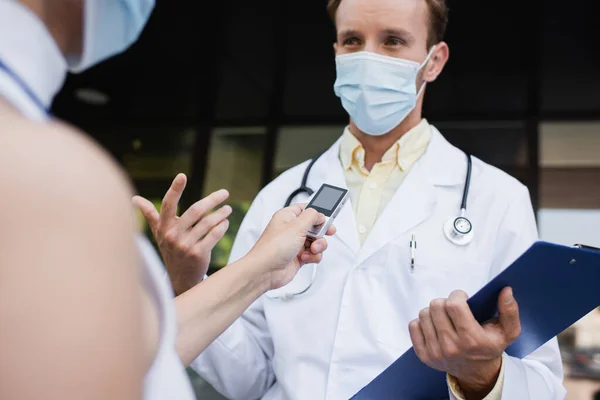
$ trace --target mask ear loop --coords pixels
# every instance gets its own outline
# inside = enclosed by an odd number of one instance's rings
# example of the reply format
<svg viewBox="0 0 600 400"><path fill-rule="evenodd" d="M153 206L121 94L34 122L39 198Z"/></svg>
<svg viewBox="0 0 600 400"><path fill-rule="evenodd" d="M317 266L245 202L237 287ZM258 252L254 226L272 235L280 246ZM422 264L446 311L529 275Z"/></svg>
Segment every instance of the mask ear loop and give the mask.
<svg viewBox="0 0 600 400"><path fill-rule="evenodd" d="M419 71L425 67L428 62L431 58L437 45L433 45L426 58L420 65L418 71ZM417 98L419 98L423 92L427 83L425 80L424 80L422 85L417 94Z"/></svg>
<svg viewBox="0 0 600 400"><path fill-rule="evenodd" d="M88 60L93 49L93 24L98 23L94 19L94 12L91 0L83 1L83 8L82 23L83 27L82 32L82 43L81 52L77 54L72 54L65 56L69 71L73 73L79 73L87 69Z"/></svg>

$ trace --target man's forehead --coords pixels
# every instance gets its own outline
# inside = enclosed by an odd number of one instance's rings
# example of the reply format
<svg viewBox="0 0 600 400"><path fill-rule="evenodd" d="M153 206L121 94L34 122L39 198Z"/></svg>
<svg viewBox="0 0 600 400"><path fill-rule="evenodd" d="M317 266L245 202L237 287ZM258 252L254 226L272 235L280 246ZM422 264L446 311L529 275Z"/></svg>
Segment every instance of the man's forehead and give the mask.
<svg viewBox="0 0 600 400"><path fill-rule="evenodd" d="M386 29L399 29L410 30L422 26L423 22L427 22L427 5L425 0L342 0L336 15L336 24L339 31L350 29L357 29L362 26L375 25L379 28Z"/></svg>

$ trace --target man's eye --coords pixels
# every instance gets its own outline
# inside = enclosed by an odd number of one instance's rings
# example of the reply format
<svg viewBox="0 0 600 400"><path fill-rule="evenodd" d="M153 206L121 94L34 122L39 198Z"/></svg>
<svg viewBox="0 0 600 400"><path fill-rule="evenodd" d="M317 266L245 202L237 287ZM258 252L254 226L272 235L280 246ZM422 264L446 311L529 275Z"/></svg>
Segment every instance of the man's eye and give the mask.
<svg viewBox="0 0 600 400"><path fill-rule="evenodd" d="M355 38L349 38L344 40L343 45L347 46L351 46L358 45L359 43L359 41Z"/></svg>
<svg viewBox="0 0 600 400"><path fill-rule="evenodd" d="M396 46L403 45L404 43L403 41L397 38L388 38L385 43L387 45L392 46Z"/></svg>

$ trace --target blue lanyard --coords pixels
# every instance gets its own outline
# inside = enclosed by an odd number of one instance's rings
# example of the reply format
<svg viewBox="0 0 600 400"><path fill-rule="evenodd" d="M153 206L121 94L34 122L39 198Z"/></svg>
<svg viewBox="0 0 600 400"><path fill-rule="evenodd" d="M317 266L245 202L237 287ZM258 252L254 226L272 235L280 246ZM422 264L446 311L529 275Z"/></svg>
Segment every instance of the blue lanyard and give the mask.
<svg viewBox="0 0 600 400"><path fill-rule="evenodd" d="M48 116L49 111L44 104L30 88L19 76L0 59L0 70L4 71L12 78L15 83L20 86L23 91L30 99L32 101L39 107L39 109L44 111Z"/></svg>

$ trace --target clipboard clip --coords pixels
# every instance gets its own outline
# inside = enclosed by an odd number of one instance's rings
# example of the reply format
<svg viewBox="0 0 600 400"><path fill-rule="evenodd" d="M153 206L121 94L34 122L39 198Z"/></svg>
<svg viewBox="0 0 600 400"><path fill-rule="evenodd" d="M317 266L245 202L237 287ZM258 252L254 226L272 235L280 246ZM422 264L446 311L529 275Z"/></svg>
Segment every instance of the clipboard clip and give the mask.
<svg viewBox="0 0 600 400"><path fill-rule="evenodd" d="M580 249L593 250L591 251L596 251L600 252L600 248L595 247L581 244L576 244L573 246Z"/></svg>

